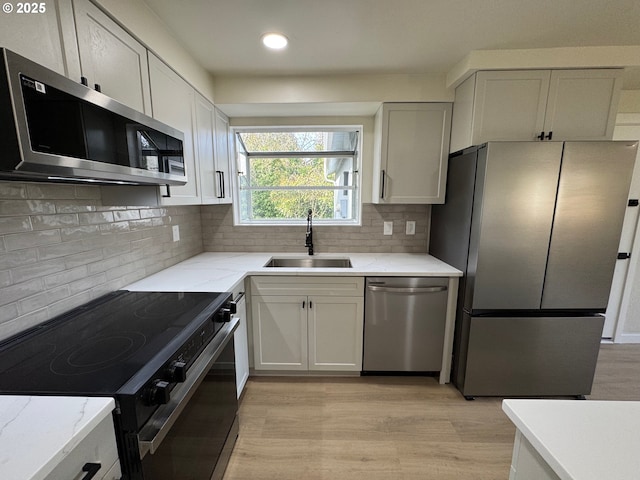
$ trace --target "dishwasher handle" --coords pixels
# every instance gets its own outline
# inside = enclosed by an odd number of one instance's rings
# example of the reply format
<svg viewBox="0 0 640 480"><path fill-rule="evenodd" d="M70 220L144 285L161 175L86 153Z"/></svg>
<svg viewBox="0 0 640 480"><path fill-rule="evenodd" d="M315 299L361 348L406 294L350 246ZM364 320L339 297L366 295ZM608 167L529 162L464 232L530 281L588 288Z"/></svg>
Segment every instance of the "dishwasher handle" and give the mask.
<svg viewBox="0 0 640 480"><path fill-rule="evenodd" d="M440 292L447 291L448 287L446 286L420 287L391 287L372 285L368 285L367 288L368 290L376 292L391 293L407 293L411 294L428 293L435 293Z"/></svg>

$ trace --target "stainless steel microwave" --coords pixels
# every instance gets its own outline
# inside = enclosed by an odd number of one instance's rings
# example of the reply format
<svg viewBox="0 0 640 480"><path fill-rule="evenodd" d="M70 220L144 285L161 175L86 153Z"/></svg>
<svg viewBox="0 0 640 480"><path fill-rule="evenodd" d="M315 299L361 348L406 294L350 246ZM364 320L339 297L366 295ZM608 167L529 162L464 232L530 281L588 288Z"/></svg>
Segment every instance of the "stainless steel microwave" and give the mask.
<svg viewBox="0 0 640 480"><path fill-rule="evenodd" d="M124 105L99 92L56 73L6 49L0 48L0 178L43 181L78 181L104 183L131 184L182 185L187 182L183 153L183 133Z"/></svg>

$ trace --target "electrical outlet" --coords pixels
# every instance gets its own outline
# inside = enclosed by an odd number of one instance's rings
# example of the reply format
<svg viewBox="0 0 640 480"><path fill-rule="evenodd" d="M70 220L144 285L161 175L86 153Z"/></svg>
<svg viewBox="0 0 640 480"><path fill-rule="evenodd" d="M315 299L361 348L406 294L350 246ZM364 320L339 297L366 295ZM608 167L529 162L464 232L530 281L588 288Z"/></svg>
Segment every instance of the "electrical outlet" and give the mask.
<svg viewBox="0 0 640 480"><path fill-rule="evenodd" d="M383 225L384 225L383 230L383 234L386 235L392 235L393 233L393 222L389 221L385 221Z"/></svg>
<svg viewBox="0 0 640 480"><path fill-rule="evenodd" d="M415 228L416 222L414 221L407 221L406 224L406 232L405 230L406 235L415 235Z"/></svg>
<svg viewBox="0 0 640 480"><path fill-rule="evenodd" d="M177 243L180 239L179 225L174 225L172 228L173 241Z"/></svg>

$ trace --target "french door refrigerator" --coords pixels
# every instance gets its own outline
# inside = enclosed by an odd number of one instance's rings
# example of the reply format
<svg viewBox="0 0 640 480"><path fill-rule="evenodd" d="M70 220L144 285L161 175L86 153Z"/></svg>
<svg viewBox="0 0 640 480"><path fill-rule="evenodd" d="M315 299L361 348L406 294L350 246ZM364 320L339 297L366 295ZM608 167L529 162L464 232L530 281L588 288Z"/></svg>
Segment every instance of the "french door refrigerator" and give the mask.
<svg viewBox="0 0 640 480"><path fill-rule="evenodd" d="M581 396L590 394L622 226L638 142L492 142L452 154L449 159L448 181L445 205L433 205L430 240L430 253L464 272L460 285L454 342L453 381L465 397L484 396Z"/></svg>

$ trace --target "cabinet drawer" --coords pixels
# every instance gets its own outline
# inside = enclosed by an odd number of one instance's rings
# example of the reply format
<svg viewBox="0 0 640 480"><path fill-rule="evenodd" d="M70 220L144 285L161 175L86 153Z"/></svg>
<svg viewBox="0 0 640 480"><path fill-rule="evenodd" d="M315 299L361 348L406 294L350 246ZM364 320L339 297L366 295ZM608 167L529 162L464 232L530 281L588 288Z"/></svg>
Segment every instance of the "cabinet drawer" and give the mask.
<svg viewBox="0 0 640 480"><path fill-rule="evenodd" d="M78 480L84 478L87 473L82 471L82 467L87 463L98 463L102 466L93 479L107 479L120 478L114 475L120 470L119 465L113 465L118 463L118 456L112 416L110 414L104 419L78 444L46 478L48 480L57 480L61 479Z"/></svg>
<svg viewBox="0 0 640 480"><path fill-rule="evenodd" d="M328 295L351 296L364 296L364 277L328 277L306 276L253 276L251 280L251 289L252 295Z"/></svg>

